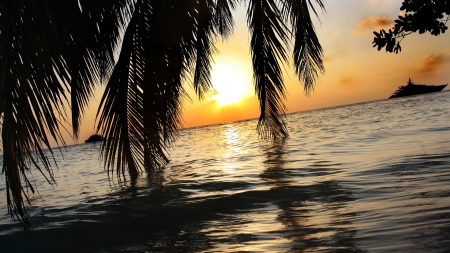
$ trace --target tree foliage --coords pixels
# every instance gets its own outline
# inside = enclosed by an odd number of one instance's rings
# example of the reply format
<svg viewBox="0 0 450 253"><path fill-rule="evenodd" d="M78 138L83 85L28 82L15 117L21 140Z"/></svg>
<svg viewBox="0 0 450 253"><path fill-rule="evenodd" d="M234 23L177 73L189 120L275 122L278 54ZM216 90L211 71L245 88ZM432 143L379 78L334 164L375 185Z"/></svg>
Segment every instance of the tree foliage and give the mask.
<svg viewBox="0 0 450 253"><path fill-rule="evenodd" d="M25 226L29 223L24 201L35 190L28 178L33 169L39 170L49 183L53 183L51 139L64 146L63 123L70 123L74 139L78 137L80 122L96 86L102 84L106 86L97 115L97 132L106 138L100 147L106 170L122 179L128 174L134 179L143 170L151 172L165 165L168 160L165 148L176 139L176 131L181 125L183 99L187 97L184 84L191 84L200 100L212 87L210 75L216 41L220 38L225 39L232 34L234 25L232 12L238 4L246 4L248 25L250 29L255 91L260 101L261 114L258 124L259 135L266 138L280 138L288 135L283 119L285 90L282 75L282 65L289 61L287 51L293 39L293 59L295 70L307 93L312 90L318 73L323 72L323 51L316 36L309 11L317 13L313 4L324 10L324 1L298 0L106 0L1 0L0 5L0 121L3 158L2 172L6 183L8 211Z"/></svg>
<svg viewBox="0 0 450 253"><path fill-rule="evenodd" d="M413 33L423 34L428 32L435 36L445 33L448 28L446 23L449 21L450 7L450 0L405 0L402 5L400 10L405 12L405 16L398 16L398 17L393 28L387 31L383 29L378 32L374 32L375 36L373 42L373 46L380 50L385 47L386 52L394 52L396 53L401 52L400 42L407 36Z"/></svg>

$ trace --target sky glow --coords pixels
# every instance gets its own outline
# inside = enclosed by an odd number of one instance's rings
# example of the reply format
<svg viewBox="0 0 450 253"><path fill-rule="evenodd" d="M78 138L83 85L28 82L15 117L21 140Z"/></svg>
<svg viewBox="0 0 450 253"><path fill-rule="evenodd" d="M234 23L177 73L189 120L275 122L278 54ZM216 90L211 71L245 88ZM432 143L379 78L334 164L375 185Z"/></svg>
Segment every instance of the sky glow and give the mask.
<svg viewBox="0 0 450 253"><path fill-rule="evenodd" d="M289 112L294 112L383 99L387 99L399 86L406 84L409 78L418 83L435 85L449 83L450 77L450 32L436 37L429 34L413 34L402 41L402 52L398 54L380 52L372 47L373 31L389 28L400 13L401 0L339 0L337 1L326 1L326 13L319 12L319 19L313 17L315 28L324 51L325 74L320 76L313 92L308 97L304 94L302 85L293 71L292 63L284 66L284 80L288 94L285 104ZM219 52L215 57L212 75L212 81L218 91L200 102L188 82L185 87L192 101L186 100L184 104L184 127L190 127L228 122L259 117L259 105L254 92L250 47L250 36L247 25L245 5L241 4L234 13L235 25L234 34L226 41L219 40L216 44ZM81 138L86 138L93 134L95 114L103 90L99 89L86 114L82 124ZM292 46L287 53L292 55Z"/></svg>

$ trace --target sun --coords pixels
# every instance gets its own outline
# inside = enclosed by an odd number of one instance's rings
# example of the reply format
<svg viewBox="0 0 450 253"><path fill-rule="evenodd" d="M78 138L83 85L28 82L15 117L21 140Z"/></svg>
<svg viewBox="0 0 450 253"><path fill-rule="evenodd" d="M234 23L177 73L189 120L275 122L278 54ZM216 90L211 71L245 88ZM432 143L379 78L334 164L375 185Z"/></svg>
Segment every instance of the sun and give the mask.
<svg viewBox="0 0 450 253"><path fill-rule="evenodd" d="M239 65L230 63L217 63L213 68L211 75L212 79L212 83L214 88L213 95L211 99L217 101L219 106L222 106L240 102L244 98L250 95L249 89L250 83L248 82L252 79L248 77Z"/></svg>

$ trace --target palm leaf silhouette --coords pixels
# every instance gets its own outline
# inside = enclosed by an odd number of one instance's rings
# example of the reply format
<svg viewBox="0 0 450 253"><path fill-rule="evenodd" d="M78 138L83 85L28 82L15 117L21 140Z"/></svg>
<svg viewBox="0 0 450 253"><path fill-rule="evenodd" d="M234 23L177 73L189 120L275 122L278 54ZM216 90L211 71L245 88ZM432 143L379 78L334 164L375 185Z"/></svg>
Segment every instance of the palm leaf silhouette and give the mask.
<svg viewBox="0 0 450 253"><path fill-rule="evenodd" d="M318 71L322 73L324 72L323 60L323 50L315 33L314 25L313 25L308 8L310 7L317 17L319 15L310 0L287 0L284 4L282 13L286 20L291 22L292 29L292 33L295 38L293 56L295 71L303 85L305 93L308 94L312 91L318 75ZM324 4L322 0L316 0L316 1L320 8L325 9Z"/></svg>
<svg viewBox="0 0 450 253"><path fill-rule="evenodd" d="M256 92L260 102L260 106L261 114L258 123L258 129L263 138L274 138L285 137L288 135L285 123L279 116L284 114L286 109L282 101L285 96L285 89L282 77L282 72L279 60L287 61L286 51L284 46L287 42L287 32L275 1L271 0L251 0L249 4L247 12L250 31L252 35L251 44L252 57L255 86Z"/></svg>

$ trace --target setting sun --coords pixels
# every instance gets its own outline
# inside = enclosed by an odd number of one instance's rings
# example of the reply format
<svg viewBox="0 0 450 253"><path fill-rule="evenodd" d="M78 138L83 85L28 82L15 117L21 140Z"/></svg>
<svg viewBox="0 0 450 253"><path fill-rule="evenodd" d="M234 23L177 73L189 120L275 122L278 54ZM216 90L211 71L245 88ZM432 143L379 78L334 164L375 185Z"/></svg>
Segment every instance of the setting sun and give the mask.
<svg viewBox="0 0 450 253"><path fill-rule="evenodd" d="M251 88L251 78L242 71L237 65L230 63L217 63L214 67L212 73L212 82L214 89L213 95L211 99L217 101L220 107L228 104L237 103L245 97L251 95L250 86Z"/></svg>

